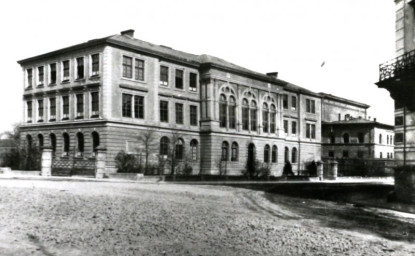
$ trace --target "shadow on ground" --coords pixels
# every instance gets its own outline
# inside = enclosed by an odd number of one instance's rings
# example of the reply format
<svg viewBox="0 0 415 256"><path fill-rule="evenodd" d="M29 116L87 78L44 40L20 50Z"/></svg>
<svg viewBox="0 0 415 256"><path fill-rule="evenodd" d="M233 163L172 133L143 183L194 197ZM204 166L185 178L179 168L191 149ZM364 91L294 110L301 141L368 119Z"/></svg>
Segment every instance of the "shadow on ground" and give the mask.
<svg viewBox="0 0 415 256"><path fill-rule="evenodd" d="M265 194L267 199L276 204L283 205L304 218L302 219L318 220L321 224L331 228L348 230L349 231L356 231L360 233L373 234L392 240L406 242L415 242L415 218L405 217L396 212L377 208L367 207L361 204L354 204L346 202L350 199L357 198L369 200L371 199L380 201L384 200L386 204L386 198L388 193L388 189L382 189L378 191L372 189L369 191L352 191L348 193L330 193L322 197L320 192L315 195L309 191L302 196L307 199L299 198L301 195L300 191L287 193L291 196L279 196L269 192ZM316 199L332 200L328 201L318 200ZM279 194L285 194L280 191ZM292 194L296 194L295 198Z"/></svg>

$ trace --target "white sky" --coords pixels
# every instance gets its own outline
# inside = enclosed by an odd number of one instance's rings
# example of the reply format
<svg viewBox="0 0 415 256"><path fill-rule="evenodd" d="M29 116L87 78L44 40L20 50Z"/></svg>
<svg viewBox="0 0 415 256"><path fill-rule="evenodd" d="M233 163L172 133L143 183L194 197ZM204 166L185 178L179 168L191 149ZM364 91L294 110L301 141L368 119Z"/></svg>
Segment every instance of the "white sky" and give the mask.
<svg viewBox="0 0 415 256"><path fill-rule="evenodd" d="M0 62L1 81L0 106L0 132L11 129L13 124L22 121L23 74L16 61L90 40L118 33L123 30L134 29L136 38L195 54L209 54L261 73L277 71L280 78L316 92L325 92L371 105L368 115L386 123L393 124L393 102L386 90L380 89L374 84L378 79L378 65L394 57L394 39L395 16L394 1L390 0L232 0L145 0L90 1L84 0L59 1L45 0L29 1L15 0L0 2L0 29L1 33Z"/></svg>

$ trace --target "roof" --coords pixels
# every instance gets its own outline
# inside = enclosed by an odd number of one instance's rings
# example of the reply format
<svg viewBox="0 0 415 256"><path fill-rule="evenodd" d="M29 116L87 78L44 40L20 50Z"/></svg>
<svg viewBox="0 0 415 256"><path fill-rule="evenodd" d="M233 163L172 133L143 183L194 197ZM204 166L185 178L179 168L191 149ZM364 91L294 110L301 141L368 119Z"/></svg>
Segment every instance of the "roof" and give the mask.
<svg viewBox="0 0 415 256"><path fill-rule="evenodd" d="M261 73L253 71L217 57L205 54L199 55L192 54L177 50L170 47L155 44L134 38L128 35L117 35L119 34L106 37L90 40L86 42L61 49L44 54L28 58L18 61L18 63L22 65L45 58L51 57L73 51L99 45L110 45L135 50L150 55L165 59L182 63L199 68L200 67L214 67L226 71L233 72L268 83L271 83L283 86L288 90L299 92L312 95L316 97L320 97L319 94L277 78Z"/></svg>
<svg viewBox="0 0 415 256"><path fill-rule="evenodd" d="M351 118L353 119L336 121L328 122L324 121L323 120L322 125L354 125L371 126L376 127L389 129L393 130L394 128L394 126L392 125L381 123L374 120L371 120L359 118Z"/></svg>
<svg viewBox="0 0 415 256"><path fill-rule="evenodd" d="M353 105L364 108L366 109L370 107L370 105L367 105L367 104L355 101L344 98L330 94L325 93L321 92L319 93L318 93L323 99L326 98L332 100L339 101L337 102L342 102L348 104Z"/></svg>

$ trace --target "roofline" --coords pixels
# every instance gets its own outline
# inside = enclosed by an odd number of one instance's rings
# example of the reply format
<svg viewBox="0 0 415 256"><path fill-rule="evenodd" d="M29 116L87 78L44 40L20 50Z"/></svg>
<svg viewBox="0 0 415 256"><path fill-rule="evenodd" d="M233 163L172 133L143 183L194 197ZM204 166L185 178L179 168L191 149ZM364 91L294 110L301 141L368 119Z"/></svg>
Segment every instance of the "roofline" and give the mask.
<svg viewBox="0 0 415 256"><path fill-rule="evenodd" d="M348 126L353 125L353 126L357 125L368 126L373 126L376 128L381 128L394 129L394 126L392 125L382 123L375 121L365 122L359 123L355 123L351 122L349 123L342 121L336 121L330 122L322 121L322 125L343 125Z"/></svg>
<svg viewBox="0 0 415 256"><path fill-rule="evenodd" d="M109 36L104 38L96 39L88 41L84 43L74 45L57 50L43 54L31 57L17 61L18 64L23 65L31 62L50 57L69 52L88 47L100 45L105 44L108 40Z"/></svg>
<svg viewBox="0 0 415 256"><path fill-rule="evenodd" d="M360 107L362 107L366 109L370 107L370 105L363 103L351 100L344 98L329 94L321 92L317 93L323 98L333 99L334 100L345 103L350 105L354 105Z"/></svg>

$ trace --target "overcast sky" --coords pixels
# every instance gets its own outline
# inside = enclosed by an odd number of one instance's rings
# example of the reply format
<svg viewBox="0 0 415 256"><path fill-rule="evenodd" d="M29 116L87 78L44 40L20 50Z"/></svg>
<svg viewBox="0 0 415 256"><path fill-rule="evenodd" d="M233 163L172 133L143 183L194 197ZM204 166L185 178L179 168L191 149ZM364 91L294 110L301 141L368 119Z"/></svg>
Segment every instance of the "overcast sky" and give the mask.
<svg viewBox="0 0 415 256"><path fill-rule="evenodd" d="M146 1L136 0L98 1L77 0L65 1L34 0L30 1L0 1L0 26L1 36L0 59L1 81L0 106L0 132L11 129L12 124L22 121L22 109L23 77L21 69L16 61L93 39L115 34L127 29L134 29L136 38L195 54L209 54L261 73L279 71L279 78L317 92L325 92L371 105L368 116L377 117L378 121L393 124L393 102L386 90L380 89L374 84L378 79L378 65L394 57L394 31L395 21L394 0L351 0L347 1L331 0L203 0L150 0Z"/></svg>

